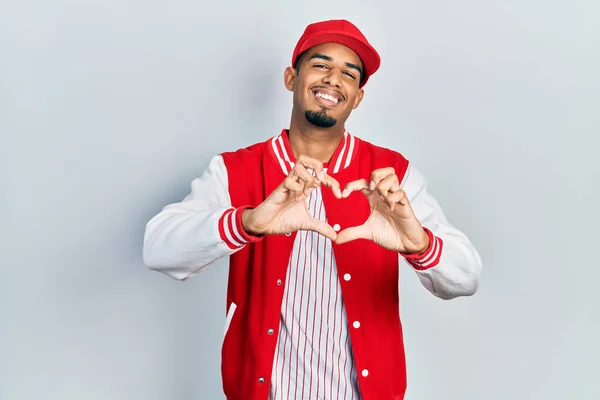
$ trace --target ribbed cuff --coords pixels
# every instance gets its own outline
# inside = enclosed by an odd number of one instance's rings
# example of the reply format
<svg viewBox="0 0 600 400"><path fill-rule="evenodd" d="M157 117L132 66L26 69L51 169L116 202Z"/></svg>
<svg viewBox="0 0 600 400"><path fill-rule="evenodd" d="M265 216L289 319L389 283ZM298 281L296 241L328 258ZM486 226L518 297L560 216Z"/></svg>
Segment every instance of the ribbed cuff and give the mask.
<svg viewBox="0 0 600 400"><path fill-rule="evenodd" d="M261 237L250 235L244 229L242 223L242 215L244 210L252 206L243 206L241 207L227 209L220 218L218 223L219 231L221 238L232 250L236 250L244 246L248 243L254 242L261 239Z"/></svg>
<svg viewBox="0 0 600 400"><path fill-rule="evenodd" d="M407 261L411 266L417 270L425 270L437 266L441 257L443 247L443 243L442 239L436 236L427 227L423 227L429 238L429 246L425 251L419 254L413 254L400 253Z"/></svg>

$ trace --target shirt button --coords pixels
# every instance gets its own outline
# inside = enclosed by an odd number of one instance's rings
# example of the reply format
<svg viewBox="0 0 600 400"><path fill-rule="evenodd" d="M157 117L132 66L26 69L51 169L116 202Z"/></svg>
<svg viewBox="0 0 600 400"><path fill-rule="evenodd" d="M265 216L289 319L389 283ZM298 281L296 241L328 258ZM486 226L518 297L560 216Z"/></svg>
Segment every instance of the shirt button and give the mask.
<svg viewBox="0 0 600 400"><path fill-rule="evenodd" d="M353 323L353 327L355 328L359 328L360 326L360 322L358 321L354 321Z"/></svg>
<svg viewBox="0 0 600 400"><path fill-rule="evenodd" d="M286 233L285 235L289 237L290 235L291 237L291 233Z"/></svg>
<svg viewBox="0 0 600 400"><path fill-rule="evenodd" d="M282 280L280 279L277 280L277 285L282 285Z"/></svg>
<svg viewBox="0 0 600 400"><path fill-rule="evenodd" d="M341 228L339 224L335 224L333 227L333 228L336 232L340 230Z"/></svg>
<svg viewBox="0 0 600 400"><path fill-rule="evenodd" d="M268 334L271 335L274 333L274 328L273 330L272 328L268 330Z"/></svg>
<svg viewBox="0 0 600 400"><path fill-rule="evenodd" d="M263 377L259 377L258 382L262 384L263 382L264 384L265 380ZM363 370L363 374L364 376L364 372Z"/></svg>
<svg viewBox="0 0 600 400"><path fill-rule="evenodd" d="M367 369L363 369L362 372L362 376L364 377L368 376L369 372Z"/></svg>
<svg viewBox="0 0 600 400"><path fill-rule="evenodd" d="M344 277L343 277L345 281L349 281L351 279L351 275L348 273L344 274Z"/></svg>

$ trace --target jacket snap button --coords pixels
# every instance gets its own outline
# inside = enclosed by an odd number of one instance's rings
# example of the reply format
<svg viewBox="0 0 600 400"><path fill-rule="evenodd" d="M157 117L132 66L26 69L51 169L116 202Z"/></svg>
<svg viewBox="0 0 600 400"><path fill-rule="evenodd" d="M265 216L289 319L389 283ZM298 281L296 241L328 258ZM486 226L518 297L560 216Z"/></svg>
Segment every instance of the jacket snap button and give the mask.
<svg viewBox="0 0 600 400"><path fill-rule="evenodd" d="M345 273L347 274L344 274L344 279L345 281L349 281L351 279L351 275L349 273Z"/></svg>
<svg viewBox="0 0 600 400"><path fill-rule="evenodd" d="M268 334L271 335L274 333L274 328L273 330L272 328L268 330Z"/></svg>
<svg viewBox="0 0 600 400"><path fill-rule="evenodd" d="M258 382L262 384L263 382L264 384L265 379L263 377L259 377Z"/></svg>
<svg viewBox="0 0 600 400"><path fill-rule="evenodd" d="M282 285L282 280L280 279L277 280L277 285Z"/></svg>
<svg viewBox="0 0 600 400"><path fill-rule="evenodd" d="M355 328L359 328L360 326L360 322L358 321L354 321L353 326Z"/></svg>
<svg viewBox="0 0 600 400"><path fill-rule="evenodd" d="M363 369L362 372L362 376L364 377L368 376L369 372L367 369Z"/></svg>
<svg viewBox="0 0 600 400"><path fill-rule="evenodd" d="M341 228L339 224L335 224L333 227L333 228L336 232L340 230Z"/></svg>

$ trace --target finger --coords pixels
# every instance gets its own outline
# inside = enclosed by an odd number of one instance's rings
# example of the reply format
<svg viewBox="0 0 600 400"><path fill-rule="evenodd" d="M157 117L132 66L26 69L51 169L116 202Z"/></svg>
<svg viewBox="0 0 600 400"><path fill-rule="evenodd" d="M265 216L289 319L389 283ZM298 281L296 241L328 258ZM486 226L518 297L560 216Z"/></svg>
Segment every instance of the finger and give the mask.
<svg viewBox="0 0 600 400"><path fill-rule="evenodd" d="M370 190L374 190L381 180L388 176L388 175L395 174L395 171L393 167L386 167L388 168L384 168L378 169L373 171L371 175Z"/></svg>
<svg viewBox="0 0 600 400"><path fill-rule="evenodd" d="M284 180L283 184L284 190L286 190L293 193L297 202L301 202L307 197L309 196L312 191L313 187L306 187L305 182L299 179L296 174L291 174Z"/></svg>
<svg viewBox="0 0 600 400"><path fill-rule="evenodd" d="M322 180L323 185L324 185L332 190L336 198L340 199L341 197L342 199L342 194L339 182L334 178L330 176L325 173Z"/></svg>
<svg viewBox="0 0 600 400"><path fill-rule="evenodd" d="M359 226L351 227L344 230L338 233L336 241L335 239L336 244L341 244L349 242L358 239L370 239L370 232L368 228L364 225Z"/></svg>
<svg viewBox="0 0 600 400"><path fill-rule="evenodd" d="M360 180L353 181L347 184L342 193L342 197L347 198L352 192L357 191L364 191L362 192L368 195L369 193L369 184L366 179L358 179Z"/></svg>
<svg viewBox="0 0 600 400"><path fill-rule="evenodd" d="M304 167L300 165L296 165L294 168L296 176L297 176L299 181L303 186L303 193L308 196L310 194L309 189L316 187L321 183L316 180L314 176L309 173Z"/></svg>
<svg viewBox="0 0 600 400"><path fill-rule="evenodd" d="M300 191L303 189L304 185L299 182L298 181L295 177L289 176L284 180L284 188L290 191L295 192Z"/></svg>
<svg viewBox="0 0 600 400"><path fill-rule="evenodd" d="M306 225L305 229L309 230L314 231L328 238L334 242L337 238L337 232L327 223L321 220L311 219Z"/></svg>
<svg viewBox="0 0 600 400"><path fill-rule="evenodd" d="M324 172L323 171L323 163L318 160L304 155L300 155L296 161L296 165L299 165L309 169L313 170L317 179L322 180Z"/></svg>
<svg viewBox="0 0 600 400"><path fill-rule="evenodd" d="M386 202L390 207L393 212L393 210L396 204L399 204L404 205L408 204L408 199L405 192L403 190L399 189L399 190L393 193L389 194L386 198Z"/></svg>
<svg viewBox="0 0 600 400"><path fill-rule="evenodd" d="M295 174L297 178L303 181L311 186L315 185L316 187L317 180L306 168L300 165L296 165L294 168Z"/></svg>
<svg viewBox="0 0 600 400"><path fill-rule="evenodd" d="M393 186L398 184L398 178L395 173L387 176L383 179L377 184L376 189L380 195L384 196L384 197L388 195L388 193Z"/></svg>

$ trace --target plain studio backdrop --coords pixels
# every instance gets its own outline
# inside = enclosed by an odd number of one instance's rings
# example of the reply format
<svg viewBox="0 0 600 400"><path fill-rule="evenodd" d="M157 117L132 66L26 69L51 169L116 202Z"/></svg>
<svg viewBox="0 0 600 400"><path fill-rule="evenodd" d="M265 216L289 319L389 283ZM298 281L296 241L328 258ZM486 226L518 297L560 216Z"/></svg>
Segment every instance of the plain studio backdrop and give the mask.
<svg viewBox="0 0 600 400"><path fill-rule="evenodd" d="M382 69L367 83L364 101L346 125L351 133L404 154L421 169L451 222L468 234L480 252L484 267L480 291L473 297L444 301L430 295L407 266L401 267L401 312L405 330L409 381L407 400L567 400L600 399L600 346L598 234L600 92L600 7L597 1L475 1L242 1L4 0L0 2L0 248L0 399L221 400L220 351L225 319L226 259L184 283L147 269L141 260L144 224L166 204L181 200L213 155L267 139L289 125L292 95L283 87L283 71L306 24L321 19L346 18L357 24L382 55Z"/></svg>

